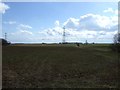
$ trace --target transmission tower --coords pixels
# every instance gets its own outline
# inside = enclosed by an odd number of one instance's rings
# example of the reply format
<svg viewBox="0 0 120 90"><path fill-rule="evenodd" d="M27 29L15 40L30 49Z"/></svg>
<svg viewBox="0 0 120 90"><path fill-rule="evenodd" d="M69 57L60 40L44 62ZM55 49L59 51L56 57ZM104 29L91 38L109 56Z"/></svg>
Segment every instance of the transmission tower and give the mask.
<svg viewBox="0 0 120 90"><path fill-rule="evenodd" d="M65 25L63 28L63 43L65 43Z"/></svg>
<svg viewBox="0 0 120 90"><path fill-rule="evenodd" d="M7 33L5 33L5 40L7 40Z"/></svg>

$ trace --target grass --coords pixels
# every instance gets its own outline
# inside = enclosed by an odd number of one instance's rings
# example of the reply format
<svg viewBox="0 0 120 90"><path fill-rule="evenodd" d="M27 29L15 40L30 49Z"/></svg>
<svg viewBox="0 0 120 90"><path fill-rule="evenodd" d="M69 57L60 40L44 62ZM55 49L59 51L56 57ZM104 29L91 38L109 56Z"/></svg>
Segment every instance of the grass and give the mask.
<svg viewBox="0 0 120 90"><path fill-rule="evenodd" d="M3 78L2 82L3 84L3 88L102 88L116 88L118 84L118 54L116 53L111 51L108 45L81 45L77 47L73 45L44 45L10 45L12 46L3 47L3 58L2 62L3 68L2 66L3 72Z"/></svg>

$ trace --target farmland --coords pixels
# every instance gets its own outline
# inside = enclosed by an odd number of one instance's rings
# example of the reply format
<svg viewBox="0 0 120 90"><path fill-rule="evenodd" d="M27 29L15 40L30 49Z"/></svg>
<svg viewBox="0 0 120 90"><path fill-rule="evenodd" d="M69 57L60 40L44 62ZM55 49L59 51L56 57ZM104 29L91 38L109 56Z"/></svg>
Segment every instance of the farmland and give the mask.
<svg viewBox="0 0 120 90"><path fill-rule="evenodd" d="M9 46L4 46L2 49L2 54L3 52L2 59L2 69L3 74L2 78L3 88L102 88L116 88L118 84L118 53L110 50L109 45L81 45L78 47L74 45L11 45Z"/></svg>

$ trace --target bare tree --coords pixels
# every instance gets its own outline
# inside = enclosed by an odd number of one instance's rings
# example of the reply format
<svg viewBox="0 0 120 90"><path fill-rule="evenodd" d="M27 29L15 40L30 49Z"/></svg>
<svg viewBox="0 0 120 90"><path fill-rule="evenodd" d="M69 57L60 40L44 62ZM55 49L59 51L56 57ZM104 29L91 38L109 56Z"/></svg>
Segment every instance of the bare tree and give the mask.
<svg viewBox="0 0 120 90"><path fill-rule="evenodd" d="M120 33L116 33L118 34L115 34L113 40L114 40L114 44L111 45L112 50L115 51L120 52Z"/></svg>
<svg viewBox="0 0 120 90"><path fill-rule="evenodd" d="M113 40L114 38L114 44L116 44L120 43L120 33L116 33L118 34L115 34Z"/></svg>

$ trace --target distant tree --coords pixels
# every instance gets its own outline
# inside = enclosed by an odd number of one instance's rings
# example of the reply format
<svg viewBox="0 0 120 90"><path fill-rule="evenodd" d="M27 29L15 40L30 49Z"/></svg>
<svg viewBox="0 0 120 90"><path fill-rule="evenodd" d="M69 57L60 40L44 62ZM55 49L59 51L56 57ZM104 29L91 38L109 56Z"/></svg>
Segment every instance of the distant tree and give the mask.
<svg viewBox="0 0 120 90"><path fill-rule="evenodd" d="M115 51L120 52L120 33L116 34L115 34L113 38L113 44L111 46L112 50Z"/></svg>
<svg viewBox="0 0 120 90"><path fill-rule="evenodd" d="M120 43L120 33L116 34L115 33L113 40L114 38L114 44L116 44Z"/></svg>
<svg viewBox="0 0 120 90"><path fill-rule="evenodd" d="M4 39L0 39L0 41L2 44L3 45L10 45L11 43Z"/></svg>

